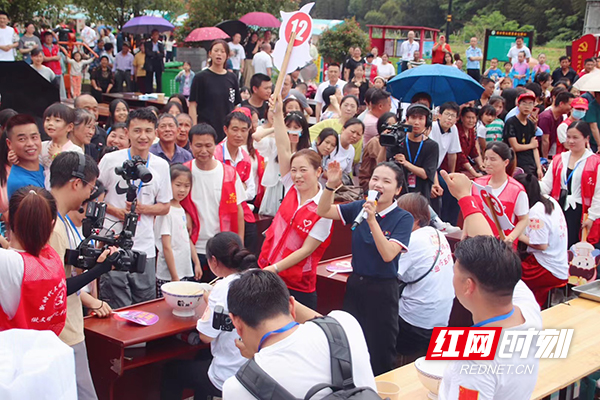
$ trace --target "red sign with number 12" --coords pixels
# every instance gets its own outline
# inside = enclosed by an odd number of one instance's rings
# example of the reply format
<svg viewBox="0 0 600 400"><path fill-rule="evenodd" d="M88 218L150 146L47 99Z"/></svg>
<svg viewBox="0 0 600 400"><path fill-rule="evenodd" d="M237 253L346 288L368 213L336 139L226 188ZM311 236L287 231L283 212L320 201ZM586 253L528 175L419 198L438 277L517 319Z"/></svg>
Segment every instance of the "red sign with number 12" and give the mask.
<svg viewBox="0 0 600 400"><path fill-rule="evenodd" d="M286 26L285 37L287 41L294 30L296 33L296 38L294 44L295 47L302 45L305 42L311 37L312 29L312 22L311 18L306 13L298 12L289 20Z"/></svg>

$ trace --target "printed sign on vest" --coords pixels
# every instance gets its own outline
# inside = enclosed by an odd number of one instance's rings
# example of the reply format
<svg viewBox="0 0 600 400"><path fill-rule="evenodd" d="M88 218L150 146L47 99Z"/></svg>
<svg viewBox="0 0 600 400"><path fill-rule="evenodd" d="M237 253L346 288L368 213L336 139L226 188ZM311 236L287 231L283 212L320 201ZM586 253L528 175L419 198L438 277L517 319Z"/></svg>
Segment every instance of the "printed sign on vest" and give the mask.
<svg viewBox="0 0 600 400"><path fill-rule="evenodd" d="M493 213L488 206L488 201L490 202L498 219L498 224L499 222L501 230L510 230L514 228L514 226L504 211L504 207L500 200L493 194L493 190L490 185L483 186L474 181L473 184L478 190L480 196L482 200L485 212L492 221L494 221Z"/></svg>

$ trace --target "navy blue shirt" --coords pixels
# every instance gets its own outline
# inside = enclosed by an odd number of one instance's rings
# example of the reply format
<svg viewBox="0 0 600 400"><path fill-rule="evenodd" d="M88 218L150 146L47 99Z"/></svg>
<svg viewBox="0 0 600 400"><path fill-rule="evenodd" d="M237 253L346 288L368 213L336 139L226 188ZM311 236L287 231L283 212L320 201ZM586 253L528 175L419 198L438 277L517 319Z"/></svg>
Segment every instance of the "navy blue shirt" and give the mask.
<svg viewBox="0 0 600 400"><path fill-rule="evenodd" d="M193 159L191 152L175 144L175 152L171 160L164 152L159 142L151 145L149 152L153 154L162 158L167 161L169 165L178 164L176 163L182 164Z"/></svg>
<svg viewBox="0 0 600 400"><path fill-rule="evenodd" d="M399 257L401 253L390 262L385 262L378 251L372 234L366 219L352 233L352 262L353 272L360 275L378 278L397 278ZM392 206L382 212L383 216L375 216L386 238L391 241L399 243L405 252L408 247L414 220L411 214L397 206L395 201ZM357 216L363 209L364 200L360 200L338 206L344 224L351 224Z"/></svg>

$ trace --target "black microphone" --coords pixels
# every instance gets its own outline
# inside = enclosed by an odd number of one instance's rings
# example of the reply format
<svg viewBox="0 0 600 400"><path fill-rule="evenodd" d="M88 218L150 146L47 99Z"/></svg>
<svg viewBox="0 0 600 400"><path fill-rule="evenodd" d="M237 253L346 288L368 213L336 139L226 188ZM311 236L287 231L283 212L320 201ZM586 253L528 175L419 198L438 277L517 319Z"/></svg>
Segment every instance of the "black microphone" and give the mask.
<svg viewBox="0 0 600 400"><path fill-rule="evenodd" d="M363 220L367 219L368 215L366 211L362 211L355 219L352 225L351 230L355 230L355 228L363 222ZM372 201L377 202L377 201L381 195L381 192L374 190L369 190L368 194L367 201Z"/></svg>

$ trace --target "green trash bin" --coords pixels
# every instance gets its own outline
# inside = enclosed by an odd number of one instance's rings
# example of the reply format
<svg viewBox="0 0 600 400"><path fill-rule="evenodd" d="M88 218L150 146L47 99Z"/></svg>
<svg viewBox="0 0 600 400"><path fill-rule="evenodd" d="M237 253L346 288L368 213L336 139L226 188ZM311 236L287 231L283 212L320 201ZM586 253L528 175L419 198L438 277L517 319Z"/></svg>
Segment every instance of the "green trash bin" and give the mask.
<svg viewBox="0 0 600 400"><path fill-rule="evenodd" d="M165 63L165 70L162 75L163 85L163 91L166 97L169 97L174 94L179 93L179 83L175 81L175 78L180 71L184 63L174 61Z"/></svg>

